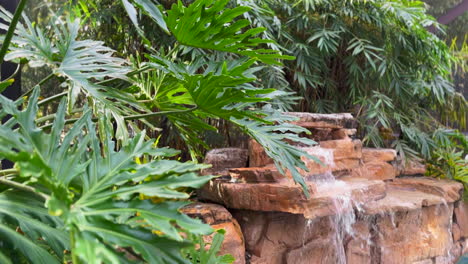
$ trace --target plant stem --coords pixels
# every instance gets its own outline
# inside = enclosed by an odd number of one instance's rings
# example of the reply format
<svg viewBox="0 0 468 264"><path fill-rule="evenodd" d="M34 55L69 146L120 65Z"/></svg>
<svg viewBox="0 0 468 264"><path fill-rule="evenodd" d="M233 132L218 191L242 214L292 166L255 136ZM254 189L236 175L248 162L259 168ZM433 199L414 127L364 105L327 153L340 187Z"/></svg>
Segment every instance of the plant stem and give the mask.
<svg viewBox="0 0 468 264"><path fill-rule="evenodd" d="M13 181L8 180L3 177L0 177L0 183L23 191L30 192L40 197L45 200L49 199L50 198L48 195L41 193L37 191L33 188L29 186Z"/></svg>
<svg viewBox="0 0 468 264"><path fill-rule="evenodd" d="M55 119L56 118L56 114L52 114L48 115L38 118L35 120L36 124L45 122L51 120ZM81 112L83 111L83 108L79 108L77 109L73 109L71 113L71 114Z"/></svg>
<svg viewBox="0 0 468 264"><path fill-rule="evenodd" d="M18 22L22 12L27 2L27 0L21 0L15 12L12 20L10 24L6 35L0 51L0 64L4 63L4 58L8 49L12 39Z"/></svg>
<svg viewBox="0 0 468 264"><path fill-rule="evenodd" d="M12 174L17 173L17 170L15 169L6 169L4 170L0 170L0 176L4 176Z"/></svg>
<svg viewBox="0 0 468 264"><path fill-rule="evenodd" d="M67 95L68 91L67 91L60 93L53 96L47 98L38 102L38 106L40 106L44 104L48 103L55 100Z"/></svg>
<svg viewBox="0 0 468 264"><path fill-rule="evenodd" d="M144 114L137 115L127 116L124 117L124 120L132 120L141 119L143 118L155 116L168 114L181 113L190 112L195 110L199 107L196 106L195 107L183 110L169 111L156 112Z"/></svg>
<svg viewBox="0 0 468 264"><path fill-rule="evenodd" d="M79 260L74 251L75 245L75 231L73 226L70 230L70 248L71 252L72 264L79 264Z"/></svg>
<svg viewBox="0 0 468 264"><path fill-rule="evenodd" d="M170 114L182 113L189 112L196 110L198 108L196 105L195 107L183 110L169 111L154 112L150 113L142 114L138 115L124 116L123 119L126 120L133 120L145 118L155 116ZM68 124L73 123L79 120L79 118L76 118L72 119L66 119L64 124ZM46 124L48 125L41 126L40 129L46 129L50 128L54 124ZM96 118L92 118L92 121L98 121L98 119Z"/></svg>

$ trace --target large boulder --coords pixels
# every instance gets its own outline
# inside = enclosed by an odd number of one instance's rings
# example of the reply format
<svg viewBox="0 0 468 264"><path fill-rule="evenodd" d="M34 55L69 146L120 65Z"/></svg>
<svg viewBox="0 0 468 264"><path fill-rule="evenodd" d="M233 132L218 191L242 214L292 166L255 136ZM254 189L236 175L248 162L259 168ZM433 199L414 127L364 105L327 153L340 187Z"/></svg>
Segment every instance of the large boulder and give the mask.
<svg viewBox="0 0 468 264"><path fill-rule="evenodd" d="M246 244L246 249L251 255L251 264L288 264L343 263L338 260L344 259L344 248L341 242L338 243L340 235L336 225L337 221L334 217L323 217L312 220L304 218L303 215L273 212L267 213L243 210L233 210L233 215L238 219L242 229L245 234Z"/></svg>
<svg viewBox="0 0 468 264"><path fill-rule="evenodd" d="M381 181L371 181L364 179L351 179L348 181L336 181L328 183L316 183L308 182L308 190L311 197L306 197L301 186L291 182L281 183L243 183L221 180L214 180L203 187L199 194L201 199L222 204L229 208L238 209L253 210L267 212L277 211L303 215L307 218L313 218L341 213L344 210L349 210L353 208L343 208L336 205L344 198L349 198L356 203L366 203L380 199L385 196L385 184Z"/></svg>
<svg viewBox="0 0 468 264"><path fill-rule="evenodd" d="M435 205L408 211L401 211L389 214L378 215L374 227L376 235L375 244L374 262L384 264L409 264L414 262L445 255L452 248L452 238L450 233L453 209L453 205Z"/></svg>

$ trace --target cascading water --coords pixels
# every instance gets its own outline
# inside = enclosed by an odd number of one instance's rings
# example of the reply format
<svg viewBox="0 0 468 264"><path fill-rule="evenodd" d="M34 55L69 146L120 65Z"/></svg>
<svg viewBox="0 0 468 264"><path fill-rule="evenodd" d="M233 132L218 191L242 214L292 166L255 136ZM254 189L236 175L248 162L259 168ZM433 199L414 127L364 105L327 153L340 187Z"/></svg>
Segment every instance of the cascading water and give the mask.
<svg viewBox="0 0 468 264"><path fill-rule="evenodd" d="M332 238L332 242L334 246L334 256L326 256L327 259L322 259L323 263L329 263L346 264L345 240L349 237L354 237L354 233L353 226L356 221L356 215L354 211L354 205L351 197L351 193L350 189L345 181L337 180L333 174L331 168L335 166L334 161L333 152L323 149L318 148L315 154L321 157L324 164L330 169L326 173L306 176L307 180L316 184L318 194L329 192L335 192L339 194L334 197L332 207L335 214L328 217L333 230ZM306 223L305 233L314 228L314 220L308 219ZM303 239L303 246L305 242Z"/></svg>

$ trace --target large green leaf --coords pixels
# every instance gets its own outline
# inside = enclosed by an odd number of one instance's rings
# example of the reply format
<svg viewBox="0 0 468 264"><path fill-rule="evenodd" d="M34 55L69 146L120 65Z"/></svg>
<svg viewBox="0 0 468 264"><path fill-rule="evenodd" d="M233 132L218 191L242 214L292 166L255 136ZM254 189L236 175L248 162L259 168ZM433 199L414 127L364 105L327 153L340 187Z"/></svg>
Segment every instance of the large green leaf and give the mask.
<svg viewBox="0 0 468 264"><path fill-rule="evenodd" d="M63 86L67 88L68 108L67 112L71 113L76 104L79 95L84 94L95 103L95 113L112 116L117 123L117 139L125 141L129 135L123 117L140 114L149 111L138 103L132 95L113 88L101 85L98 81L117 79L127 80L126 74L131 70L126 60L113 56L115 51L103 45L102 41L86 40L78 40L78 35L80 28L80 19L64 21L59 18L50 27L51 29L45 31L24 16L25 25L19 23L8 54L5 56L5 60L26 59L31 67L37 67L46 66L50 67L56 76L63 77L65 81ZM9 23L10 15L5 9L0 9L0 14ZM120 104L115 104L114 101L120 101Z"/></svg>
<svg viewBox="0 0 468 264"><path fill-rule="evenodd" d="M44 202L37 201L37 197L29 193L17 191L7 191L0 194L0 232L2 235L0 239L2 246L0 246L0 251L7 246L12 249L16 250L33 263L60 263L60 259L55 256L62 257L64 250L69 249L69 238L67 233L63 229L63 224L61 219L49 215L47 210L44 206ZM19 259L6 250L3 258L10 260L12 263L16 263ZM14 230L15 226L19 228L20 232ZM49 253L54 251L54 254Z"/></svg>
<svg viewBox="0 0 468 264"><path fill-rule="evenodd" d="M177 4L173 4L172 8L167 11L166 23L171 32L181 44L193 47L233 53L258 59L264 63L281 65L280 59L293 59L294 57L279 54L279 51L261 47L272 42L274 41L254 37L266 30L261 27L246 29L251 23L246 19L242 19L236 20L236 18L249 11L249 7L243 6L232 8L225 8L230 0L197 0L186 7L180 0Z"/></svg>
<svg viewBox="0 0 468 264"><path fill-rule="evenodd" d="M24 199L16 201L19 209L13 209L13 200L0 198L0 216L5 214L14 220L13 225L18 225L34 239L41 237L60 257L68 241L57 228L64 228L71 233L73 240L70 249L85 261L90 260L95 257L105 263L113 263L116 259L125 260L125 256L118 251L117 247L129 247L149 263L188 263L181 254L180 249L191 244L181 236L180 232L206 235L213 231L210 227L179 212L179 209L188 203L174 201L170 199L185 199L189 197L185 191L188 188L198 188L214 177L208 176L199 176L195 173L208 166L202 164L186 163L164 159L178 153L174 150L155 147L154 140L146 141L144 133L140 133L129 139L128 145L117 148L112 138L112 128L104 115L99 137L89 110L69 128L65 124L66 103L63 99L58 108L53 127L47 132L37 127L35 122L39 89L35 89L25 110L18 110L19 104L0 95L0 116L7 114L12 115L11 124L0 126L0 157L5 157L16 163L18 177L12 176L11 181L22 179L29 185L23 188L32 188L43 197L51 196L45 202L49 213L56 216L48 216L43 201L34 202L39 208L34 212L40 219L31 219L21 211L29 208ZM25 254L17 244L23 243L24 248L30 244L23 241L26 237L17 238L5 225L1 231L7 236L6 241ZM155 204L147 200L140 200L146 197L151 197L162 200ZM137 159L144 156L147 163L140 164ZM40 249L34 249L31 253L43 254ZM58 222L43 222L49 218ZM96 247L97 240L104 245Z"/></svg>
<svg viewBox="0 0 468 264"><path fill-rule="evenodd" d="M2 236L2 240L13 245L14 248L24 254L27 259L32 262L40 264L59 264L61 261L52 255L45 249L41 247L34 242L12 229L8 226L0 223L0 235Z"/></svg>
<svg viewBox="0 0 468 264"><path fill-rule="evenodd" d="M274 93L275 89L265 89L254 87L251 83L255 78L251 77L251 67L254 62L253 60L241 60L221 63L197 61L191 64L183 65L169 61L159 57L153 56L149 65L161 73L154 75L148 74L135 79L140 87L152 87L157 85L158 89L142 89L140 96L151 99L151 107L158 107L161 111L176 110L183 111L193 109L189 112L167 114L168 118L177 128L190 147L203 146L202 136L204 131L214 129L205 123L206 118L223 119L238 126L247 134L258 141L265 149L268 155L274 159L279 170L284 173L286 168L292 173L294 180L307 189L303 179L297 168L307 170L304 164L301 160L301 156L313 158L302 150L286 142L299 142L306 145L316 144L312 140L298 137L299 133L309 133L306 129L287 123L295 118L282 115L274 110L256 110L255 103L268 101L268 96Z"/></svg>

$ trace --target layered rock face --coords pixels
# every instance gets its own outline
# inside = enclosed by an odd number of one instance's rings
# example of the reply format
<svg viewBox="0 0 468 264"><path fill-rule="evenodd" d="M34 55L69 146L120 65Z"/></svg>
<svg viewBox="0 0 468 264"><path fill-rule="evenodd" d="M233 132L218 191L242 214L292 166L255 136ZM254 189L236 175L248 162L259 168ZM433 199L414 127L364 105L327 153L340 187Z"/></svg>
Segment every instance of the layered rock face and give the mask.
<svg viewBox="0 0 468 264"><path fill-rule="evenodd" d="M301 187L294 183L290 174L281 175L258 143L251 141L248 150L230 150L231 160L224 154L217 155L213 153L227 153L225 149L213 151L206 161L216 160L215 167L209 172L224 175L208 184L199 193L200 199L224 205L240 225L245 242L246 263L259 264L343 263L358 264L454 263L463 254L468 252L468 204L460 201L463 185L457 182L424 177L402 176L424 174L424 167L413 164L405 170L397 166L395 150L388 149L375 149L363 148L360 140L353 138L355 121L350 114L321 115L305 113L287 113L300 118L295 123L311 130L312 135L306 135L319 143L314 147L296 146L320 159L325 166L303 157L309 171L301 171L309 189L310 197L305 196ZM239 167L235 168L236 164L249 164Z"/></svg>

